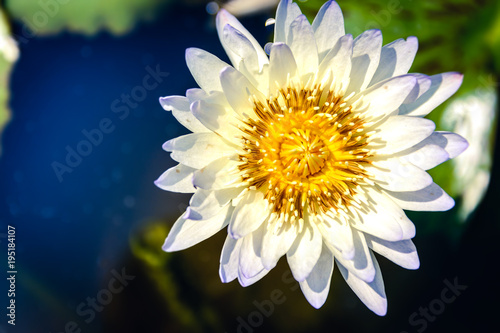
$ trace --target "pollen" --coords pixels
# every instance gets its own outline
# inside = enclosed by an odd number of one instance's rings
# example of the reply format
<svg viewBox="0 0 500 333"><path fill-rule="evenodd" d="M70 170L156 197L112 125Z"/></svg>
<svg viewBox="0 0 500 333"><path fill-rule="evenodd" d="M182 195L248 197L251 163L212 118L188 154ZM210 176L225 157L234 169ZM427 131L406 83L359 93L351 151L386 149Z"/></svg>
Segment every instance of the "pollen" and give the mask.
<svg viewBox="0 0 500 333"><path fill-rule="evenodd" d="M324 90L318 85L310 89L291 86L279 90L277 94L264 101L254 100L255 117L245 119L241 128L244 146L239 157L239 168L243 181L248 182L248 186L262 190L273 212L285 223L299 223L307 213L312 215L341 210L345 211L348 206L353 204L359 185L365 184L369 177L364 166L370 163L370 150L366 149L369 135L365 130L365 121L342 96L337 96L334 90Z"/></svg>

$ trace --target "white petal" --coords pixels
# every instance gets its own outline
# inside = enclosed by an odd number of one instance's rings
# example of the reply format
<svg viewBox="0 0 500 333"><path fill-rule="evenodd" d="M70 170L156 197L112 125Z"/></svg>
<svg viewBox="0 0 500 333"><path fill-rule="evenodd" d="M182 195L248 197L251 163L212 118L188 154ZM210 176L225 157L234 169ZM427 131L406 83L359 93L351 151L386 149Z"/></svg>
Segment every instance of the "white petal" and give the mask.
<svg viewBox="0 0 500 333"><path fill-rule="evenodd" d="M259 61L257 53L252 44L241 32L230 25L226 25L223 29L222 40L223 45L227 45L228 48L233 52L229 53L233 55L231 60L236 69L240 69L240 63L242 60L249 70L257 72L260 70L259 65Z"/></svg>
<svg viewBox="0 0 500 333"><path fill-rule="evenodd" d="M240 73L244 75L253 86L265 92L268 88L267 82L268 80L268 60L266 55L264 67L259 62L259 56L251 42L238 30L228 24L223 28L223 44L227 45L234 52L230 53L233 54L232 62Z"/></svg>
<svg viewBox="0 0 500 333"><path fill-rule="evenodd" d="M368 107L365 112L366 115L374 118L390 114L399 108L401 104L406 98L416 84L417 80L413 75L403 75L386 80L378 83L361 92L362 96L363 107L368 104ZM354 100L358 99L356 95L353 99Z"/></svg>
<svg viewBox="0 0 500 333"><path fill-rule="evenodd" d="M226 238L221 255L220 262L219 274L222 282L227 283L232 281L238 277L238 270L239 254L241 246L242 240L236 240L232 238L228 235Z"/></svg>
<svg viewBox="0 0 500 333"><path fill-rule="evenodd" d="M219 213L231 200L235 198L243 191L243 187L238 188L231 188L212 191L204 190L200 188L196 190L195 194L190 198L190 205L187 209L183 218L195 220L205 220Z"/></svg>
<svg viewBox="0 0 500 333"><path fill-rule="evenodd" d="M253 109L254 105L253 101L251 99L255 97L261 101L265 101L265 97L257 90L243 74L231 67L226 67L220 74L220 78L224 93L233 110L241 117L245 119L249 117L256 117Z"/></svg>
<svg viewBox="0 0 500 333"><path fill-rule="evenodd" d="M180 96L169 96L160 98L160 103L166 111L172 111L173 116L177 119L178 122L188 129L193 132L208 132L209 130L204 126L201 123L192 113L190 110L190 105L189 101L186 97Z"/></svg>
<svg viewBox="0 0 500 333"><path fill-rule="evenodd" d="M293 78L297 73L297 66L294 57L290 49L287 44L281 43L274 43L271 47L270 55L269 78L269 83L270 93L274 92L278 87L280 88L286 86L288 77Z"/></svg>
<svg viewBox="0 0 500 333"><path fill-rule="evenodd" d="M237 167L237 163L225 157L223 157L212 162L203 168L194 172L193 181L193 186L208 190L216 190L225 188L242 186L241 180L240 176L236 173Z"/></svg>
<svg viewBox="0 0 500 333"><path fill-rule="evenodd" d="M428 90L431 85L431 79L428 75L412 73L411 75L415 77L417 80L417 82L404 101L400 107L398 114L403 115L405 114L401 114L401 109L405 107L405 105L408 105L414 103L424 92Z"/></svg>
<svg viewBox="0 0 500 333"><path fill-rule="evenodd" d="M444 162L449 159L449 154L443 148L436 144L434 144L435 136L438 132L434 132L433 134L418 144L412 147L400 152L396 154L401 161L405 162L410 163L424 170L428 170Z"/></svg>
<svg viewBox="0 0 500 333"><path fill-rule="evenodd" d="M329 292L334 265L334 259L332 254L325 245L323 245L322 252L318 261L309 275L304 281L299 282L302 291L310 304L317 309L321 307L325 302Z"/></svg>
<svg viewBox="0 0 500 333"><path fill-rule="evenodd" d="M264 268L261 259L256 252L254 241L254 233L250 233L243 238L239 257L239 270L240 274L246 278L251 278L259 274Z"/></svg>
<svg viewBox="0 0 500 333"><path fill-rule="evenodd" d="M266 231L263 236L261 256L264 267L269 270L273 268L281 257L289 250L297 236L297 231L294 225L283 228L275 232L272 224Z"/></svg>
<svg viewBox="0 0 500 333"><path fill-rule="evenodd" d="M454 200L437 185L434 183L429 186L421 190L412 192L397 192L385 191L391 198L395 202L403 209L417 211L446 211L454 207Z"/></svg>
<svg viewBox="0 0 500 333"><path fill-rule="evenodd" d="M274 42L281 42L286 43L288 36L291 23L301 14L301 12L297 4L292 2L292 0L282 0L279 4L277 10L275 23Z"/></svg>
<svg viewBox="0 0 500 333"><path fill-rule="evenodd" d="M346 35L341 37L333 49L328 52L321 63L318 72L321 73L326 73L330 71L332 72L335 79L335 83L342 83L345 89L349 82L349 77L351 70L351 61L353 42L352 35Z"/></svg>
<svg viewBox="0 0 500 333"><path fill-rule="evenodd" d="M404 240L396 242L391 242L368 235L366 236L368 245L371 249L402 267L408 269L418 269L420 264L416 248L411 240Z"/></svg>
<svg viewBox="0 0 500 333"><path fill-rule="evenodd" d="M220 213L207 220L196 221L194 220L188 220L181 217L175 222L166 239L162 249L167 252L177 251L185 249L194 245L210 237L228 225L233 208L228 204Z"/></svg>
<svg viewBox="0 0 500 333"><path fill-rule="evenodd" d="M430 76L431 81L431 85L415 102L408 104L403 104L400 108L399 113L414 116L425 116L455 93L461 85L463 78L462 74L454 72L451 72Z"/></svg>
<svg viewBox="0 0 500 333"><path fill-rule="evenodd" d="M402 75L408 73L416 54L418 47L418 41L416 37L408 37L406 41L403 39L399 39L382 47L379 66L378 67L369 86L376 84L376 83L391 77Z"/></svg>
<svg viewBox="0 0 500 333"><path fill-rule="evenodd" d="M304 224L302 232L298 235L290 249L287 253L287 260L294 277L297 281L302 281L307 278L317 262L320 256L322 247L322 238L321 234L313 222Z"/></svg>
<svg viewBox="0 0 500 333"><path fill-rule="evenodd" d="M319 59L322 59L330 49L334 47L338 40L340 38L345 34L343 17L342 12L338 4L334 1L327 1L321 8L314 19L312 25L313 28L319 55Z"/></svg>
<svg viewBox="0 0 500 333"><path fill-rule="evenodd" d="M464 138L459 135L455 133L445 132L441 132L439 131L434 133L433 137L433 142L443 148L449 154L449 158L454 158L459 155L468 148L468 142Z"/></svg>
<svg viewBox="0 0 500 333"><path fill-rule="evenodd" d="M353 274L340 264L337 264L342 275L348 284L355 293L366 306L375 313L380 316L384 316L387 312L387 300L383 281L379 266L373 254L371 254L375 267L376 273L373 281L368 283L360 279Z"/></svg>
<svg viewBox="0 0 500 333"><path fill-rule="evenodd" d="M386 160L374 161L371 165L366 167L367 171L376 177L370 179L375 182L380 186L388 190L395 191L414 191L422 189L426 187L432 183L432 177L426 172L410 163L402 161L396 158L390 158Z"/></svg>
<svg viewBox="0 0 500 333"><path fill-rule="evenodd" d="M226 98L222 92L216 92L204 99L195 101L191 105L191 111L196 118L207 128L216 133L229 140L241 136L241 134L234 124L237 116L227 102Z"/></svg>
<svg viewBox="0 0 500 333"><path fill-rule="evenodd" d="M229 227L229 234L234 238L240 238L245 236L257 229L269 215L268 207L268 203L261 191L249 190L247 193L243 193L241 198L234 210Z"/></svg>
<svg viewBox="0 0 500 333"><path fill-rule="evenodd" d="M402 116L393 116L388 118L385 122L377 126L378 133L373 134L370 138L371 141L369 145L370 148L375 150L379 155L391 155L411 147L419 143L431 135L435 128L434 122L430 120L418 117Z"/></svg>
<svg viewBox="0 0 500 333"><path fill-rule="evenodd" d="M303 76L307 74L314 73L318 67L318 55L313 30L305 15L299 15L291 24L289 33L287 39L287 45L289 45L295 59L300 75Z"/></svg>
<svg viewBox="0 0 500 333"><path fill-rule="evenodd" d="M354 244L355 248L355 254L352 260L345 260L342 256L339 251L334 248L330 248L338 262L339 262L344 266L352 273L362 280L368 282L372 282L376 274L372 258L370 255L370 251L366 243L365 237L363 233L355 229L352 230Z"/></svg>
<svg viewBox="0 0 500 333"><path fill-rule="evenodd" d="M216 94L218 92L212 92L208 93L203 90L204 89L196 88L191 88L186 91L186 97L189 101L189 105L190 104L196 101L209 98L209 96ZM220 90L219 94L223 93ZM219 76L219 73L216 75Z"/></svg>
<svg viewBox="0 0 500 333"><path fill-rule="evenodd" d="M327 213L321 222L318 226L318 228L322 234L324 242L331 246L335 247L339 251L342 253L342 257L347 260L353 259L355 251L354 244L351 227L350 223L343 222L338 219L338 217L333 214Z"/></svg>
<svg viewBox="0 0 500 333"><path fill-rule="evenodd" d="M268 219L266 219L256 230L252 232L253 242L253 247L256 255L261 258L262 262L263 243L264 236L267 231L268 227Z"/></svg>
<svg viewBox="0 0 500 333"><path fill-rule="evenodd" d="M268 272L269 274L269 270L264 269L256 275L250 278L245 277L242 273L241 275L241 271L239 271L238 278L239 283L244 287L251 285L256 282L263 278Z"/></svg>
<svg viewBox="0 0 500 333"><path fill-rule="evenodd" d="M367 234L375 235L381 238L393 241L398 241L403 239L403 233L401 228L390 213L383 211L381 205L377 204L373 204L374 208L364 212L360 212L356 219L356 222L351 225L355 228Z"/></svg>
<svg viewBox="0 0 500 333"><path fill-rule="evenodd" d="M155 185L164 190L169 191L181 193L194 193L196 189L195 188L192 181L193 175L196 169L185 166L185 165L180 164L171 168L166 171L155 181Z"/></svg>
<svg viewBox="0 0 500 333"><path fill-rule="evenodd" d="M461 153L468 147L468 143L464 138L457 134L448 132L438 132L433 133L427 138L418 144L397 154L401 160L403 160L413 164L424 170L430 169L448 160L457 156Z"/></svg>
<svg viewBox="0 0 500 333"><path fill-rule="evenodd" d="M264 64L268 63L268 58L264 51L258 42L238 20L232 15L222 8L217 15L216 25L220 40L225 50L232 62L235 66L239 63L240 55L236 54L233 50L239 48L233 44L231 40L225 39L224 34L224 28L228 25L234 28L239 31L244 38L250 42L254 49L260 64L260 69Z"/></svg>
<svg viewBox="0 0 500 333"><path fill-rule="evenodd" d="M367 203L363 204L361 209L354 210L358 216L358 220L355 219L351 222L353 227L357 229L380 238L392 241L398 241L404 239L409 239L415 237L415 226L408 218L403 210L388 196L383 192L375 188L365 187L363 194L360 194Z"/></svg>
<svg viewBox="0 0 500 333"><path fill-rule="evenodd" d="M225 143L219 136L212 132L206 132L204 133L192 133L172 139L164 143L163 148L165 150L171 152L171 158L176 161L185 165L196 169L200 169L217 159L226 156L234 155L234 150Z"/></svg>
<svg viewBox="0 0 500 333"><path fill-rule="evenodd" d="M363 91L371 81L379 63L382 45L382 35L380 30L367 30L361 34L354 40L352 58L352 68L350 76L350 85L347 94Z"/></svg>
<svg viewBox="0 0 500 333"><path fill-rule="evenodd" d="M206 92L217 91L222 91L219 79L219 74L221 70L229 65L210 53L200 49L194 48L187 48L185 56L187 65L193 77L200 87Z"/></svg>

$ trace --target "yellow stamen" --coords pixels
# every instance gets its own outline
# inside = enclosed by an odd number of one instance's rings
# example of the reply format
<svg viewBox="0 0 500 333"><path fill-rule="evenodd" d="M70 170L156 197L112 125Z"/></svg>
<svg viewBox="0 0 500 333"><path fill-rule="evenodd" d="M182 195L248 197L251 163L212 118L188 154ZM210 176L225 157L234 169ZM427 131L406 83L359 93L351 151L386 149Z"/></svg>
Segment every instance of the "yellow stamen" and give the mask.
<svg viewBox="0 0 500 333"><path fill-rule="evenodd" d="M365 133L364 120L354 112L351 106L347 107L346 100L332 91L325 92L317 85L309 89L290 86L280 90L276 97L271 97L264 103L257 100L253 100L256 117L247 119L240 128L243 133L244 151L248 152L239 156L242 178L251 186L258 189L264 189L265 197L276 216L285 216L285 222L291 223L302 220L305 213L313 214L324 213L331 210L339 211L352 204L360 184L367 184L368 175L363 166L370 164L370 150L366 148L370 133Z"/></svg>

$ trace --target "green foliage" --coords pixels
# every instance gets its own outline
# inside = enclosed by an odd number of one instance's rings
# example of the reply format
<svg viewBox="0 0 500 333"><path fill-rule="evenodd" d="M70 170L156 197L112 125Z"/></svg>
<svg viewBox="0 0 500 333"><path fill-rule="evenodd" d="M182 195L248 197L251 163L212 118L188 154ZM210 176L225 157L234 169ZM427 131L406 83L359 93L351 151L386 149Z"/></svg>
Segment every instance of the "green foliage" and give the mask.
<svg viewBox="0 0 500 333"><path fill-rule="evenodd" d="M53 0L6 0L6 8L12 17L21 21L36 35L44 35L57 33L64 30L90 35L94 34L102 29L118 35L126 33L132 29L138 21L154 19L162 5L167 4L170 0Z"/></svg>
<svg viewBox="0 0 500 333"><path fill-rule="evenodd" d="M6 124L10 118L10 112L7 103L9 95L8 86L8 81L10 73L11 64L0 55L0 134ZM0 154L1 152L1 145L0 147Z"/></svg>
<svg viewBox="0 0 500 333"><path fill-rule="evenodd" d="M11 39L8 24L1 7L0 9L0 134L10 118L10 111L8 106L8 102L10 93L8 88L9 86L9 79L13 64L17 60L18 54L18 50L13 40ZM0 155L1 153L1 144L0 146Z"/></svg>
<svg viewBox="0 0 500 333"><path fill-rule="evenodd" d="M345 16L346 32L356 36L365 30L372 29L379 29L383 32L384 43L388 43L396 39L411 36L417 36L419 40L419 50L411 72L422 72L433 74L445 71L459 71L466 74L466 79L460 93L464 93L478 85L477 77L491 72L493 63L498 67L500 53L500 3L495 0L484 0L480 1L466 0L428 1L402 0L376 0L356 1L338 0ZM311 20L324 2L320 0L309 0L300 5Z"/></svg>

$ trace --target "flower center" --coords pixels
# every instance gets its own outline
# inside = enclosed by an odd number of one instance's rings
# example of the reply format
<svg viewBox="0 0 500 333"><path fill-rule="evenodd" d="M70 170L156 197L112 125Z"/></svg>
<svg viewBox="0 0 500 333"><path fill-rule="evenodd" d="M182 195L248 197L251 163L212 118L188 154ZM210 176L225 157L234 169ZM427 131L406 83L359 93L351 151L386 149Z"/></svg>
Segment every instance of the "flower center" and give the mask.
<svg viewBox="0 0 500 333"><path fill-rule="evenodd" d="M336 211L352 204L360 184L366 184L367 174L363 165L369 164L370 150L366 148L368 136L364 128L365 123L344 100L332 91L324 91L318 87L311 89L290 87L280 90L278 96L269 98L266 102L254 101L255 117L246 119L240 127L243 133L244 152L239 155L239 167L243 180L248 183L250 188L263 191L273 210L283 222L292 222L303 219L304 215L323 213L332 209Z"/></svg>
<svg viewBox="0 0 500 333"><path fill-rule="evenodd" d="M293 128L291 133L287 134L281 144L279 156L284 167L284 172L289 173L294 176L305 177L316 173L322 169L329 155L329 153L319 135L317 135L308 130Z"/></svg>

